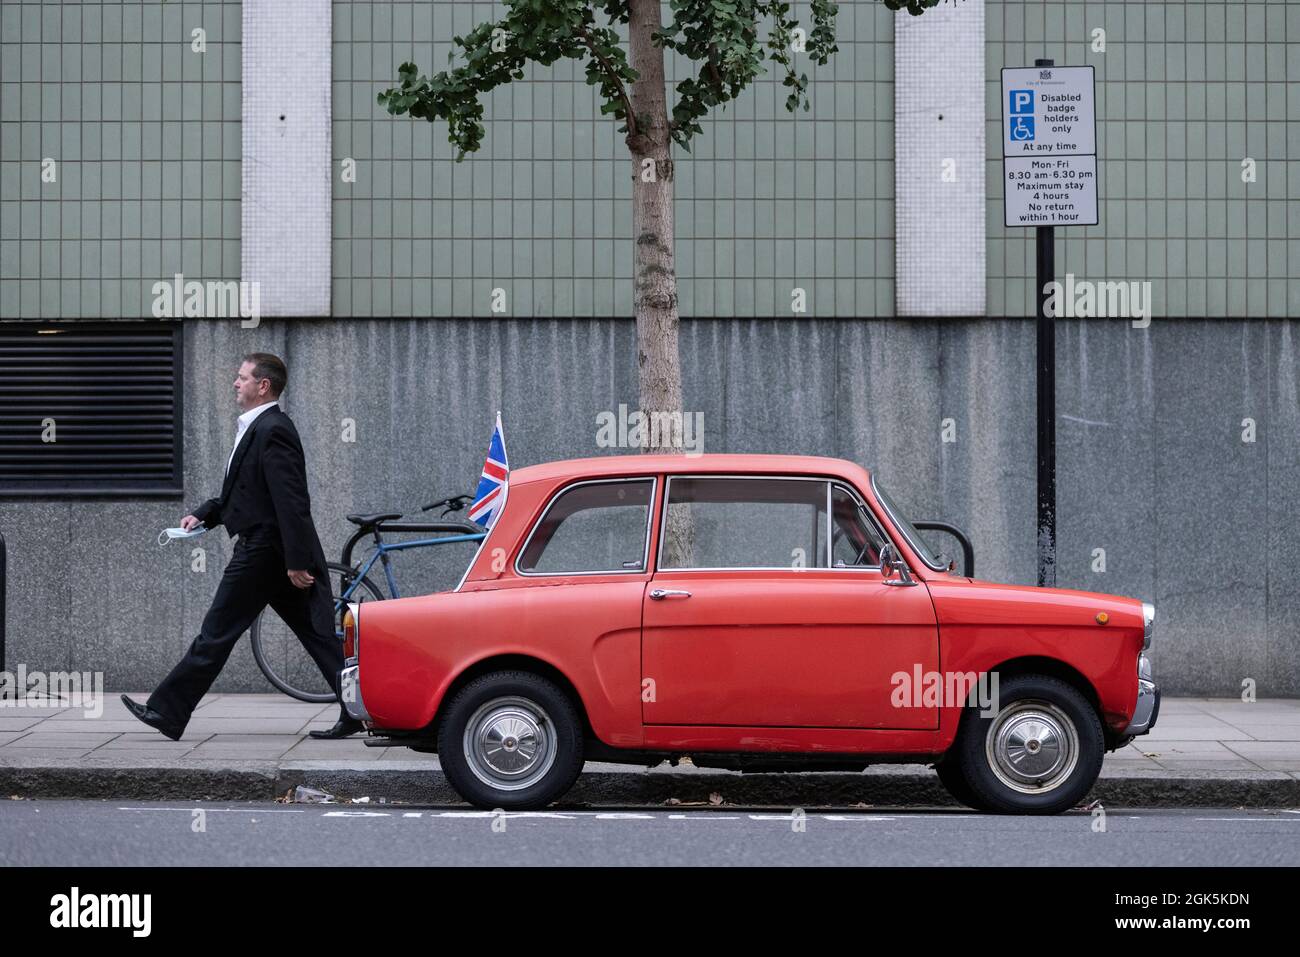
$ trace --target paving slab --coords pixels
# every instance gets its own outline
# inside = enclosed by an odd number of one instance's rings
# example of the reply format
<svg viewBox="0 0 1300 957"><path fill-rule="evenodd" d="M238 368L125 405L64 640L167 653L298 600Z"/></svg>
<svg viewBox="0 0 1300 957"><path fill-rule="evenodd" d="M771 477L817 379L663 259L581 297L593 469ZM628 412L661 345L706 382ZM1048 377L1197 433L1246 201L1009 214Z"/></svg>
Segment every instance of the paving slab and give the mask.
<svg viewBox="0 0 1300 957"><path fill-rule="evenodd" d="M399 748L370 748L359 735L336 741L308 738L306 731L333 725L337 705L296 702L276 694L207 694L178 742L172 742L131 717L114 694L104 695L100 717L88 717L80 703L32 709L0 708L0 794L50 798L269 800L303 784L347 798L359 796L435 804L462 804L447 782L436 756ZM1234 699L1164 698L1155 731L1108 755L1090 798L1115 806L1203 806L1300 807L1300 699L1264 699L1248 705ZM921 765L876 765L860 773L743 774L667 763L651 768L590 762L564 803L572 805L652 806L707 803L717 795L730 804L814 807L871 805L940 806L953 804L931 768ZM142 702L148 693L129 693Z"/></svg>

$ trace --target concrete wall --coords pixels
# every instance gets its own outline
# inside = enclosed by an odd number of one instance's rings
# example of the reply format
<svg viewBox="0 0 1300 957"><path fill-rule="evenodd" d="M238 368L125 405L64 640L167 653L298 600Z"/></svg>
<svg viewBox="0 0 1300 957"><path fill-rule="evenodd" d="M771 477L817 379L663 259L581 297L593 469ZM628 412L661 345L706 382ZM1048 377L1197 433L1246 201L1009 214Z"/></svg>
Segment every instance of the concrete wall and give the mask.
<svg viewBox="0 0 1300 957"><path fill-rule="evenodd" d="M222 531L196 541L208 551L206 573L190 572L189 543L157 547L155 534L215 489L233 435L232 374L238 354L256 347L284 354L292 375L285 401L307 447L315 517L328 555L337 555L348 531L345 512L394 508L410 512L432 497L470 489L480 467L495 410L502 409L512 466L596 453L596 414L635 401L634 328L626 321L311 320L242 329L234 322L192 322L186 328L185 500L179 501L0 501L0 527L10 546L8 667L103 669L109 688L149 688L165 674L196 633L231 549ZM1058 336L1060 440L1060 584L1154 600L1159 610L1155 662L1164 686L1175 693L1234 694L1245 677L1255 678L1260 695L1300 695L1300 597L1291 580L1300 558L1300 412L1295 321L1155 321L1148 330L1105 321L1061 322ZM687 408L704 414L705 451L824 453L872 466L910 515L953 520L973 535L981 578L1028 583L1035 578L1033 332L1028 320L838 321L717 320L685 322L682 339ZM399 582L415 594L454 584L470 551L460 546L398 557ZM266 689L244 641L217 687L228 690ZM1242 443L1242 419L1257 422L1258 441ZM345 418L356 420L356 443L340 441ZM956 442L941 441L944 418L953 418ZM1105 549L1105 573L1092 571L1096 548Z"/></svg>

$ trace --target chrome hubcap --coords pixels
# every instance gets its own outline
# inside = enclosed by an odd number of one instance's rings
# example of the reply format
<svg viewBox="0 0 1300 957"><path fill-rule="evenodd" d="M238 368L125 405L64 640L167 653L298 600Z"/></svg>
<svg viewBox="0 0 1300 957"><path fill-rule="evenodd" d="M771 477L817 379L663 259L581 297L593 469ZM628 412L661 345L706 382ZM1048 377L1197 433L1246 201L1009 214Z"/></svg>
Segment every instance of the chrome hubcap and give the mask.
<svg viewBox="0 0 1300 957"><path fill-rule="evenodd" d="M480 781L492 788L502 790L519 790L529 787L545 775L555 760L555 748L551 722L544 709L531 700L514 696L492 699L478 708L465 727L463 747L469 768Z"/></svg>
<svg viewBox="0 0 1300 957"><path fill-rule="evenodd" d="M1013 703L999 713L989 730L986 740L986 757L995 776L1006 786L1021 793L1034 794L1053 790L1069 778L1077 763L1079 751L1077 732L1069 716L1051 702L1037 699L1027 699Z"/></svg>

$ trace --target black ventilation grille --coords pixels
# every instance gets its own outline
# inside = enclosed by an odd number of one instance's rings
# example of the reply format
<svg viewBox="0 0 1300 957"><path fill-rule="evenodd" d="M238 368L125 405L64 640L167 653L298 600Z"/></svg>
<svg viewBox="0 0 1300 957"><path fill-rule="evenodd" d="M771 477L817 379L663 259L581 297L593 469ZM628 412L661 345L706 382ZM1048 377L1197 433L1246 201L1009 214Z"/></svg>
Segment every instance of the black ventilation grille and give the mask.
<svg viewBox="0 0 1300 957"><path fill-rule="evenodd" d="M179 323L128 322L106 323L0 323L0 494L140 494L179 493L182 489L181 462L181 329Z"/></svg>

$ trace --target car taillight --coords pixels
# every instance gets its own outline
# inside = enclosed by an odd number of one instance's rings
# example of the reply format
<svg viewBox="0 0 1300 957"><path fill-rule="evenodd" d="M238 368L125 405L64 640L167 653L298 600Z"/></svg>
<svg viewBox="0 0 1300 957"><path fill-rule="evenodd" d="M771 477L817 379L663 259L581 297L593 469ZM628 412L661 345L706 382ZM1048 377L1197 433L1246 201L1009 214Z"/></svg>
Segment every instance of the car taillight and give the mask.
<svg viewBox="0 0 1300 957"><path fill-rule="evenodd" d="M343 629L343 646L345 659L350 659L357 656L357 632L356 621L353 611L350 607L344 614L342 619Z"/></svg>

